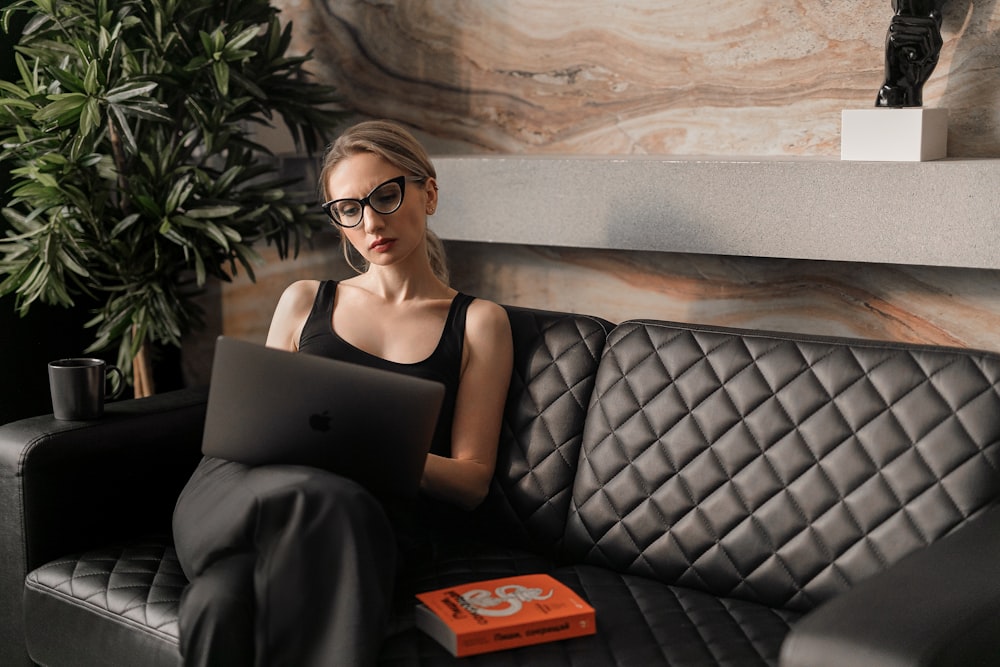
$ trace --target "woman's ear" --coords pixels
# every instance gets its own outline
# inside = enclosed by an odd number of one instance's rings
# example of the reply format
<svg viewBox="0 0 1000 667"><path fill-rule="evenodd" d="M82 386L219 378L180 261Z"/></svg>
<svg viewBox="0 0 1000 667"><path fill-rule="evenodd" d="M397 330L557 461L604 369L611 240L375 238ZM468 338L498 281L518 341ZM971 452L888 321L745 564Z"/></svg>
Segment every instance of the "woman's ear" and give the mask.
<svg viewBox="0 0 1000 667"><path fill-rule="evenodd" d="M428 178L425 184L426 202L425 211L427 215L433 215L436 210L438 199L438 187L435 178Z"/></svg>

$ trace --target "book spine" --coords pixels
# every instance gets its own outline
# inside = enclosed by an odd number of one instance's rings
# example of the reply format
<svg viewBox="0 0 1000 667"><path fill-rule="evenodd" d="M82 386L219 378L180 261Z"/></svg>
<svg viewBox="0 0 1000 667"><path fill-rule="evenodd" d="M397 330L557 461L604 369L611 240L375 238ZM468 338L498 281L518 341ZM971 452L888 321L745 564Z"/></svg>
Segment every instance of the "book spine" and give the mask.
<svg viewBox="0 0 1000 667"><path fill-rule="evenodd" d="M456 656L460 657L566 639L595 633L595 616L593 611L585 611L577 614L532 622L476 631L458 636L456 644Z"/></svg>

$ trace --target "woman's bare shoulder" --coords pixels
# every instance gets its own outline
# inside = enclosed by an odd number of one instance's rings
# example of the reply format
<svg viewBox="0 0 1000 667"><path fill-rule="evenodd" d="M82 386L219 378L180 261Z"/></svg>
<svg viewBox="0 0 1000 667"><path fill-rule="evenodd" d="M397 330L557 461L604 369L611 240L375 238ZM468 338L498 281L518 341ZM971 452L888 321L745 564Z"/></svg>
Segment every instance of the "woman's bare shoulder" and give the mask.
<svg viewBox="0 0 1000 667"><path fill-rule="evenodd" d="M468 334L471 338L495 341L499 338L504 344L511 339L511 331L507 311L501 306L489 300L477 298L470 303L466 317L466 326Z"/></svg>
<svg viewBox="0 0 1000 667"><path fill-rule="evenodd" d="M267 345L284 349L294 350L297 346L297 342L303 325L311 310L321 283L317 280L299 280L286 287L281 296L275 309L267 339Z"/></svg>
<svg viewBox="0 0 1000 667"><path fill-rule="evenodd" d="M298 280L288 285L285 289L283 295L289 295L297 299L303 296L308 296L310 299L314 298L319 288L321 281L313 279Z"/></svg>

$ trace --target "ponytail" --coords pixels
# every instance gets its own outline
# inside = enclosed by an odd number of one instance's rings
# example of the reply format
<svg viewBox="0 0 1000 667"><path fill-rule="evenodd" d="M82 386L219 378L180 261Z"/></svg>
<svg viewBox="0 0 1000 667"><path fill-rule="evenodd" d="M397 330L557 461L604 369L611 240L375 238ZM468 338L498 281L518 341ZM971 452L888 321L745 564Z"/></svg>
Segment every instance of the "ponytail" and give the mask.
<svg viewBox="0 0 1000 667"><path fill-rule="evenodd" d="M444 283L449 284L450 273L447 264L447 259L444 245L440 238L432 231L428 228L426 231L426 241L428 257L430 262L431 268L436 277Z"/></svg>

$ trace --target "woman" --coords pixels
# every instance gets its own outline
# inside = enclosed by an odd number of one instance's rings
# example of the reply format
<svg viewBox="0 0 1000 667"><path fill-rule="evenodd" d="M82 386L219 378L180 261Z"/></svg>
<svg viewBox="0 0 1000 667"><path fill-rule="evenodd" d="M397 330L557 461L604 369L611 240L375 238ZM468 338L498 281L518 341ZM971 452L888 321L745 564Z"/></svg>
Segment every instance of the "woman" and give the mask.
<svg viewBox="0 0 1000 667"><path fill-rule="evenodd" d="M358 275L342 282L305 280L289 285L278 302L267 337L267 346L326 356L435 379L446 384L445 400L421 483L422 501L403 508L378 500L354 482L325 471L299 466L247 466L218 459L204 459L179 498L173 519L178 556L191 583L181 602L181 649L187 665L286 665L373 664L382 640L397 567L427 551L430 536L462 528L462 519L485 498L494 470L501 418L512 366L511 332L505 311L496 304L458 293L448 285L441 243L426 227L439 202L435 171L425 151L409 133L394 124L372 120L350 128L329 148L319 181L331 221L340 228L348 262L353 249L365 263Z"/></svg>

